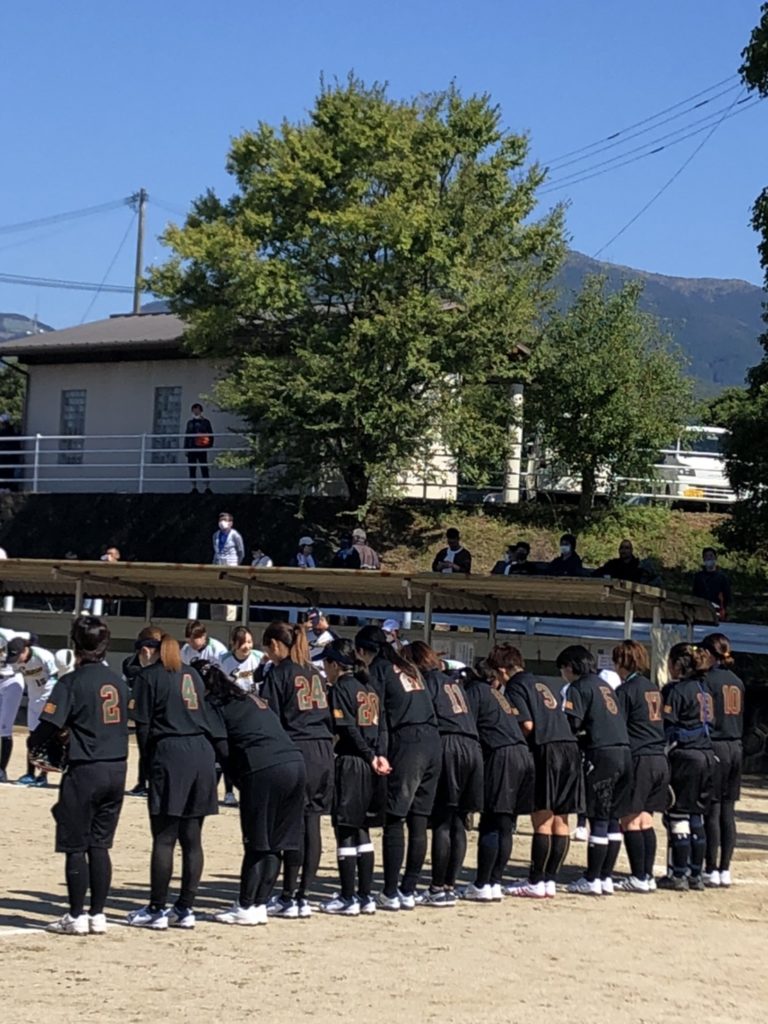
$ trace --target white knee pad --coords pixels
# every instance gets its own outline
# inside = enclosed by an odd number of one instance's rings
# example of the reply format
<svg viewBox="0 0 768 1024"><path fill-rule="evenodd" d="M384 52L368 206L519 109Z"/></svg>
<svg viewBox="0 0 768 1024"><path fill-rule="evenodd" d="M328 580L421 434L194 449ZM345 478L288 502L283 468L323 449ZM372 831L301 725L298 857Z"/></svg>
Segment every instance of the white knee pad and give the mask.
<svg viewBox="0 0 768 1024"><path fill-rule="evenodd" d="M670 823L670 830L673 836L686 837L690 837L690 824L688 818L673 818Z"/></svg>

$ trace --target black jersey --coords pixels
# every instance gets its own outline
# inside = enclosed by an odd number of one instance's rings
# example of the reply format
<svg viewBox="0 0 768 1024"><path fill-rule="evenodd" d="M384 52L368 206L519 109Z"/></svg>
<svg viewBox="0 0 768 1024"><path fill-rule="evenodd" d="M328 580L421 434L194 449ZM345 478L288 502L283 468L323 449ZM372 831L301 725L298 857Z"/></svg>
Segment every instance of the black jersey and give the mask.
<svg viewBox="0 0 768 1024"><path fill-rule="evenodd" d="M711 730L711 739L716 740L742 740L744 728L743 720L745 687L743 681L729 669L714 666L704 677L705 685L712 697L714 721Z"/></svg>
<svg viewBox="0 0 768 1024"><path fill-rule="evenodd" d="M663 718L663 700L661 692L649 679L638 673L633 673L614 691L626 723L630 746L633 756L659 754L664 754L666 743Z"/></svg>
<svg viewBox="0 0 768 1024"><path fill-rule="evenodd" d="M403 727L417 725L427 725L436 726L436 717L431 696L424 680L420 674L415 677L407 674L385 658L376 656L369 667L371 683L379 696L382 712L385 719L388 732L394 732Z"/></svg>
<svg viewBox="0 0 768 1024"><path fill-rule="evenodd" d="M622 715L614 692L610 685L597 675L590 673L580 677L568 686L564 703L565 713L571 720L577 731L583 735L584 746L589 749L597 749L616 746L629 746L629 740L625 721Z"/></svg>
<svg viewBox="0 0 768 1024"><path fill-rule="evenodd" d="M506 688L506 696L511 705L517 710L520 722L533 722L533 730L529 738L533 745L540 746L552 742L577 742L563 711L559 694L547 683L536 678L528 672L518 672L508 682Z"/></svg>
<svg viewBox="0 0 768 1024"><path fill-rule="evenodd" d="M432 669L422 673L433 701L437 720L438 730L441 735L456 734L468 736L477 739L478 731L473 712L469 707L462 683L440 670Z"/></svg>
<svg viewBox="0 0 768 1024"><path fill-rule="evenodd" d="M672 681L665 686L662 692L665 735L668 741L681 748L706 750L713 748L710 733L714 718L714 704L712 696L706 687L704 678L696 676L685 679Z"/></svg>
<svg viewBox="0 0 768 1024"><path fill-rule="evenodd" d="M496 749L517 744L525 744L525 740L519 726L517 709L512 706L503 693L484 680L476 679L469 682L465 689L466 698L475 720L478 735L485 755Z"/></svg>
<svg viewBox="0 0 768 1024"><path fill-rule="evenodd" d="M205 735L213 738L216 733L206 700L204 684L195 670L187 665L178 671L169 671L157 662L142 670L135 680L129 705L130 715L137 724L148 726L148 739L154 741L165 737Z"/></svg>
<svg viewBox="0 0 768 1024"><path fill-rule="evenodd" d="M126 682L102 663L81 665L56 683L40 716L41 720L61 728L69 728L69 762L92 761L120 761L128 757L128 688Z"/></svg>
<svg viewBox="0 0 768 1024"><path fill-rule="evenodd" d="M334 752L339 756L358 756L371 763L379 747L380 723L380 710L379 697L372 685L363 683L353 673L343 673L329 689L332 710L334 730L338 737Z"/></svg>
<svg viewBox="0 0 768 1024"><path fill-rule="evenodd" d="M286 658L269 671L261 685L260 695L278 716L286 732L293 740L332 740L332 729L326 682L318 670L311 665L302 666Z"/></svg>
<svg viewBox="0 0 768 1024"><path fill-rule="evenodd" d="M302 759L301 753L286 733L277 717L264 699L254 695L249 695L242 699L232 699L224 701L208 698L213 716L218 718L226 735L230 769L234 778L270 767Z"/></svg>

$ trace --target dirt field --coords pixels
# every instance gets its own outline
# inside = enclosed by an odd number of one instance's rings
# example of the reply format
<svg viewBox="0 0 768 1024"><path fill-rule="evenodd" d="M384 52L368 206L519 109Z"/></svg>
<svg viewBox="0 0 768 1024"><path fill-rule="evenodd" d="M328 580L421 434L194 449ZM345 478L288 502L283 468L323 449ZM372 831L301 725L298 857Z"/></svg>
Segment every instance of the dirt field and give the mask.
<svg viewBox="0 0 768 1024"><path fill-rule="evenodd" d="M3 1019L10 1022L208 1021L235 1024L256 1014L268 1024L311 1019L317 1024L340 1021L437 1022L444 1024L537 1024L556 1019L594 1024L646 1024L686 1019L702 1024L763 1021L768 990L763 962L768 923L768 783L753 779L740 806L740 845L733 868L737 884L729 891L593 899L566 895L541 903L520 901L344 919L315 916L309 921L273 921L265 928L233 928L202 920L193 932L150 933L122 927L126 912L146 900L149 840L144 801L127 798L114 851L114 883L108 911L113 926L105 937L74 938L45 934L40 927L64 911L63 857L53 853L53 823L49 812L57 792L0 785L0 861L4 880L0 897L0 1003ZM241 851L236 810L224 809L205 825L206 868L197 908L203 917L234 899ZM319 896L336 888L332 835L327 828ZM513 857L513 874L521 872L530 842L525 822ZM584 858L584 845L573 845L569 859L572 876ZM19 740L9 774L13 779L24 773ZM474 837L467 861L474 858Z"/></svg>

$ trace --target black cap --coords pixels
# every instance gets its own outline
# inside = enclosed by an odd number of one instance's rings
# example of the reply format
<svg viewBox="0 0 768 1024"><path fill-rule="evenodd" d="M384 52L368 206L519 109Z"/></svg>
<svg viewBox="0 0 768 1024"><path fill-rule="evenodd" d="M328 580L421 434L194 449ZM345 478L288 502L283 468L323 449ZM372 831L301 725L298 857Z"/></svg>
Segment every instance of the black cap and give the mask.
<svg viewBox="0 0 768 1024"><path fill-rule="evenodd" d="M28 641L18 636L12 638L8 644L6 655L6 659L7 663L12 664L19 660L19 659L28 645Z"/></svg>

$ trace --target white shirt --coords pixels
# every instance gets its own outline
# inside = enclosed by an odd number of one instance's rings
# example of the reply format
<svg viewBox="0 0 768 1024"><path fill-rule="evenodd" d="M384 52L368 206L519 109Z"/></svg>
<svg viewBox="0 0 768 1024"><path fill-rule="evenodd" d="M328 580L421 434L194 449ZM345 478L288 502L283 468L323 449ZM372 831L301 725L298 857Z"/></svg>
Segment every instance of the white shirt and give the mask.
<svg viewBox="0 0 768 1024"><path fill-rule="evenodd" d="M448 548L442 561L453 563L456 556L464 548L460 547L455 550ZM453 575L453 570L450 568L443 568L441 572Z"/></svg>
<svg viewBox="0 0 768 1024"><path fill-rule="evenodd" d="M302 567L312 569L316 567L315 561L312 555L305 555L301 553L297 553L296 558L297 567Z"/></svg>
<svg viewBox="0 0 768 1024"><path fill-rule="evenodd" d="M228 651L220 657L218 662L220 669L236 683L239 688L247 692L258 690L258 684L254 684L254 674L261 664L262 656L261 651L253 651L243 660L238 659L232 652Z"/></svg>
<svg viewBox="0 0 768 1024"><path fill-rule="evenodd" d="M209 637L206 646L199 650L194 649L189 643L185 643L181 649L181 654L182 662L187 665L191 665L193 661L200 660L211 663L217 664L222 656L227 653L227 649L225 645L215 638Z"/></svg>
<svg viewBox="0 0 768 1024"><path fill-rule="evenodd" d="M262 568L268 568L274 566L273 560L267 555L263 555L259 558L253 559L251 563L251 567Z"/></svg>

